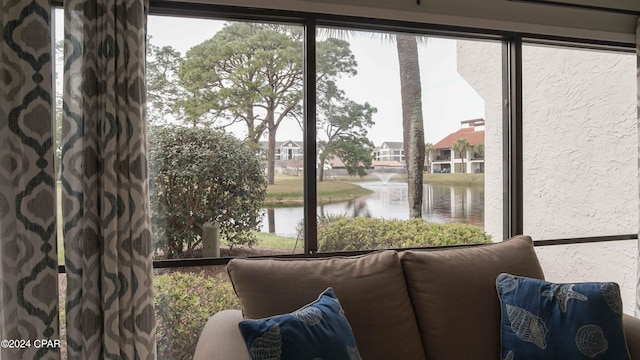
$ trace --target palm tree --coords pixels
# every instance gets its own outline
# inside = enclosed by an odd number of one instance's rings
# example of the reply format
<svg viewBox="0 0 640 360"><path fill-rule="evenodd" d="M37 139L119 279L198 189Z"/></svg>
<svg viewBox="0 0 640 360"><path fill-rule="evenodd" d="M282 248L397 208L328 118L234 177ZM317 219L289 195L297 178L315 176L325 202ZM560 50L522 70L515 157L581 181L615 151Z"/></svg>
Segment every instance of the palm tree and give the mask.
<svg viewBox="0 0 640 360"><path fill-rule="evenodd" d="M474 146L474 151L478 154L483 158L484 158L484 154L485 150L484 143L481 143Z"/></svg>
<svg viewBox="0 0 640 360"><path fill-rule="evenodd" d="M462 161L462 172L466 174L466 169L464 160L465 156L465 152L466 153L468 149L472 148L472 147L468 142L466 139L459 139L454 143L453 148L454 151L459 153L461 157Z"/></svg>
<svg viewBox="0 0 640 360"><path fill-rule="evenodd" d="M422 108L422 99L418 50L417 45L417 36L397 33L395 37L398 54L401 84L401 89L403 124L403 143L408 180L408 199L411 218L422 218L423 181L424 163L425 154L424 131Z"/></svg>
<svg viewBox="0 0 640 360"><path fill-rule="evenodd" d="M427 38L410 34L396 33L394 34L382 34L383 41L395 41L397 49L400 73L401 97L403 132L403 149L407 170L409 214L410 218L422 218L423 178L425 152L424 141L424 130L422 108L422 99L418 49L418 42L426 42ZM354 33L347 30L326 29L326 33L330 36L339 37L348 37Z"/></svg>

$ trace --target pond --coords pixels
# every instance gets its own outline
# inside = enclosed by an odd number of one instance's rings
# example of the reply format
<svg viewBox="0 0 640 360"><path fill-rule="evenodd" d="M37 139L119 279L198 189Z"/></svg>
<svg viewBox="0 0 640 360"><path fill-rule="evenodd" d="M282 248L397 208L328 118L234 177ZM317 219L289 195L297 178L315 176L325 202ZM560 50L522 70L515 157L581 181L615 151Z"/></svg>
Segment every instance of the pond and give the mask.
<svg viewBox="0 0 640 360"><path fill-rule="evenodd" d="M433 185L425 184L423 199L423 218L428 221L441 223L454 222L465 223L484 228L484 186L467 186ZM374 191L374 193L351 201L322 205L318 206L317 215L342 215L352 217L370 217L390 219L409 219L409 213L406 183L373 181L357 183L358 185ZM289 237L296 237L296 228L303 218L304 214L303 206L264 209L261 231Z"/></svg>

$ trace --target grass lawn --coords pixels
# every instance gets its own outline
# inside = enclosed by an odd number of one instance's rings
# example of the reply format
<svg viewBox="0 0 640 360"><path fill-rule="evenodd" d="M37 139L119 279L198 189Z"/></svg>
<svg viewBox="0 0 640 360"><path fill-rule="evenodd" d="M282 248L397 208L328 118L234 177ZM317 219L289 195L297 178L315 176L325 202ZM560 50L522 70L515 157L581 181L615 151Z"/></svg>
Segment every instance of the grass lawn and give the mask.
<svg viewBox="0 0 640 360"><path fill-rule="evenodd" d="M265 201L265 205L270 206L279 206L302 205L304 200L303 197L303 178L294 176L278 175L275 180L275 184L267 186L267 195ZM329 180L325 180L321 182L317 182L317 202L320 204L346 201L370 194L373 192L357 185L341 181Z"/></svg>
<svg viewBox="0 0 640 360"><path fill-rule="evenodd" d="M264 232L254 231L255 235L259 242L251 248L259 254L261 250L269 254L274 253L280 253L284 254L295 253L302 253L304 249L304 245L302 241L296 241L296 238L292 237L286 237ZM228 243L223 239L221 239L220 248L228 248Z"/></svg>
<svg viewBox="0 0 640 360"><path fill-rule="evenodd" d="M480 185L484 185L484 173L462 174L449 174L445 173L443 174L424 174L423 182L429 184L435 184L458 185L465 186Z"/></svg>
<svg viewBox="0 0 640 360"><path fill-rule="evenodd" d="M423 183L428 184L434 184L467 186L484 185L484 173L462 174L449 174L451 173L435 174L425 173L423 176ZM379 181L380 179L373 175L368 175L362 178L358 177L339 177L333 178L337 180L353 182L368 181ZM406 174L397 174L390 178L389 182L401 182L406 183L407 179Z"/></svg>
<svg viewBox="0 0 640 360"><path fill-rule="evenodd" d="M254 248L263 248L274 249L287 250L291 252L299 253L303 251L304 246L302 242L303 241L299 241L295 238L279 236L274 234L261 232L256 232L256 236L260 242Z"/></svg>

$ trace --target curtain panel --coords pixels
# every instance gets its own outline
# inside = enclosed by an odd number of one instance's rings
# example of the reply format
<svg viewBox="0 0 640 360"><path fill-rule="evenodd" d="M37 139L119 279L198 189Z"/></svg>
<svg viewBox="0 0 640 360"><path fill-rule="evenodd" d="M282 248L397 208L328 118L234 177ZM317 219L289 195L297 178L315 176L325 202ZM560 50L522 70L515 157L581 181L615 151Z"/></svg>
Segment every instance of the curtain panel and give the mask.
<svg viewBox="0 0 640 360"><path fill-rule="evenodd" d="M65 45L62 157L63 228L67 277L66 308L67 330L67 350L69 359L152 359L156 357L154 309L153 305L151 229L149 216L145 100L145 36L147 4L142 0L66 0L64 4Z"/></svg>
<svg viewBox="0 0 640 360"><path fill-rule="evenodd" d="M52 91L52 50L50 32L51 7L48 0L1 0L0 5L0 233L0 338L4 342L0 348L0 359L59 359L59 347L35 347L33 341L42 339L59 340L58 311L58 285L56 239L54 157Z"/></svg>

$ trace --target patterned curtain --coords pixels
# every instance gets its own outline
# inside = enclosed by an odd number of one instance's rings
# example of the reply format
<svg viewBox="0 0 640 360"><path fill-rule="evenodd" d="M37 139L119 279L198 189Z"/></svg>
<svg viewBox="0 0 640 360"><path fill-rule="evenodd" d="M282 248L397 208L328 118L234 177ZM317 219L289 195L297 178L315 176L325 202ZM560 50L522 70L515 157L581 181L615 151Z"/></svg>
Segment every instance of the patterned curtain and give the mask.
<svg viewBox="0 0 640 360"><path fill-rule="evenodd" d="M63 226L67 280L66 307L67 333L68 359L152 359L156 357L154 312L152 290L152 257L148 194L145 98L145 36L147 4L142 0L65 0L64 18L65 28L64 103L62 166Z"/></svg>
<svg viewBox="0 0 640 360"><path fill-rule="evenodd" d="M59 339L58 322L58 308L55 201L52 92L52 50L50 32L50 18L51 10L49 0L1 0L0 5L0 302L0 340L17 339L19 343L3 342L0 348L0 359L59 359L58 347L36 347L33 342L38 339ZM23 345L24 349L18 349L15 345Z"/></svg>

